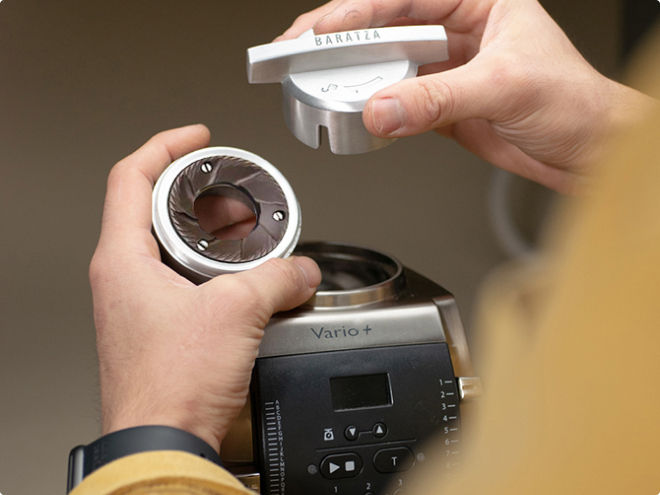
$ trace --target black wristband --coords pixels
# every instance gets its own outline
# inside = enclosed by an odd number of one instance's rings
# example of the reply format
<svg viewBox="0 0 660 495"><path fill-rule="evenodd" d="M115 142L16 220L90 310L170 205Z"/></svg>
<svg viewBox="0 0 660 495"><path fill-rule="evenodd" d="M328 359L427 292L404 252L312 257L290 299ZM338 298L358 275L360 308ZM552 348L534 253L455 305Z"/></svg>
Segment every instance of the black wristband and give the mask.
<svg viewBox="0 0 660 495"><path fill-rule="evenodd" d="M218 453L208 444L197 436L182 430L166 426L139 426L117 431L104 436L86 446L78 446L71 450L69 457L69 464L67 484L67 493L81 482L83 478L102 466L119 458L140 452L160 450L176 450L188 452L207 459L221 466L222 464Z"/></svg>

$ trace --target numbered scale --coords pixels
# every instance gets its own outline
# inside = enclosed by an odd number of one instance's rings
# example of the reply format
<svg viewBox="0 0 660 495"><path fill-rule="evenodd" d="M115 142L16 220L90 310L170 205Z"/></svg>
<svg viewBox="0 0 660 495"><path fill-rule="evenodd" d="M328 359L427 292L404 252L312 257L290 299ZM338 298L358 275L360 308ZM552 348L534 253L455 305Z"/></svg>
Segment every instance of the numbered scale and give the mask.
<svg viewBox="0 0 660 495"><path fill-rule="evenodd" d="M315 258L323 273L323 285L310 303L294 311L276 315L267 326L254 369L251 387L251 408L254 472L249 476L252 488L258 487L262 494L277 495L341 494L346 495L395 495L405 489L405 475L424 463L451 469L458 461L460 438L462 401L478 393L479 378L473 377L464 333L453 296L440 286L401 265L393 258L372 250L329 243L306 243L298 246L297 253ZM232 459L228 441L223 443L223 459ZM438 442L444 450L438 459Z"/></svg>

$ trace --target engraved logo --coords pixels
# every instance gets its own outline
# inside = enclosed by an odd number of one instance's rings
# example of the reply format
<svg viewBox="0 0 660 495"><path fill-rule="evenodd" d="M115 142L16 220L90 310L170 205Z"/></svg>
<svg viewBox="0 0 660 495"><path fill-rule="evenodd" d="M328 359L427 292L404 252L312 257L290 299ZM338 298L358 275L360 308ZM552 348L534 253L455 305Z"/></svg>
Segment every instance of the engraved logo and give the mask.
<svg viewBox="0 0 660 495"><path fill-rule="evenodd" d="M353 327L348 328L345 326L333 328L319 327L318 329L310 326L310 329L315 338L319 340L324 339L333 339L357 337L361 335L365 337L369 337L369 333L373 329L367 325L364 328L360 329Z"/></svg>
<svg viewBox="0 0 660 495"><path fill-rule="evenodd" d="M349 31L340 33L336 33L318 36L315 36L315 42L316 46L338 46L363 41L373 41L381 38L380 32L376 29L365 30Z"/></svg>

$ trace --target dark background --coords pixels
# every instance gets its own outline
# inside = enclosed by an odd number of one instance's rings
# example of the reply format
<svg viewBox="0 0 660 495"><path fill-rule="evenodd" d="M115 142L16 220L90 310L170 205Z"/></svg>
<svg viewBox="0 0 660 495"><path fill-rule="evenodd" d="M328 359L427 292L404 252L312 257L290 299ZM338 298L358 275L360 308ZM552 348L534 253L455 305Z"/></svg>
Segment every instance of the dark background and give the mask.
<svg viewBox="0 0 660 495"><path fill-rule="evenodd" d="M279 85L248 86L245 74L245 48L268 42L281 32L298 14L317 5L313 2L132 0L115 2L6 0L0 4L0 190L2 283L0 287L0 490L5 495L64 492L68 451L74 444L91 442L100 432L96 362L87 266L97 240L106 176L111 166L159 130L194 122L206 122L213 134L211 144L241 147L260 154L281 169L296 190L303 210L303 238L352 242L386 251L454 292L468 326L479 283L492 268L507 260L491 229L486 202L492 168L445 139L432 134L402 140L385 149L365 155L342 157L304 147L283 126ZM586 0L582 1L548 0L542 2L596 68L614 78L632 43L632 5L657 6L657 1ZM520 179L514 207L523 231L534 234L542 220L550 195Z"/></svg>

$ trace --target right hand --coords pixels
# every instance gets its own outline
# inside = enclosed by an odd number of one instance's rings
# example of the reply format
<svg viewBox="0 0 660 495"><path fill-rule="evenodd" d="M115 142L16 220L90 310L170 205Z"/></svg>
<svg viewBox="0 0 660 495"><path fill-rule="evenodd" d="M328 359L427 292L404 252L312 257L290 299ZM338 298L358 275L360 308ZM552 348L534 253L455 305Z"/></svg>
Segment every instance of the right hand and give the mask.
<svg viewBox="0 0 660 495"><path fill-rule="evenodd" d="M572 192L586 174L588 165L596 156L603 133L613 130L635 118L652 100L603 76L588 64L552 19L536 0L334 0L299 17L278 40L294 38L312 27L316 34L397 24L443 24L447 30L450 57L448 61L420 67L420 77L408 79L377 92L365 106L363 118L366 127L374 136L397 137L418 134L432 129L455 140L469 150L495 165L563 192Z"/></svg>

